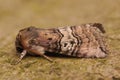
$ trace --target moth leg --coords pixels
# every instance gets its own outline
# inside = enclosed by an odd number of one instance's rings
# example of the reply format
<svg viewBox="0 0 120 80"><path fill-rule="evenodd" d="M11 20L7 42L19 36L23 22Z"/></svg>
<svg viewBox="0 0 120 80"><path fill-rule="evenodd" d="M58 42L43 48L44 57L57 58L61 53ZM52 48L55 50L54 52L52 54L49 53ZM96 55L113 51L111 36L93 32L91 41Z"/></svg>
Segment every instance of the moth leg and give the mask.
<svg viewBox="0 0 120 80"><path fill-rule="evenodd" d="M28 51L24 50L23 51L20 56L20 60L22 60L23 59L27 52Z"/></svg>
<svg viewBox="0 0 120 80"><path fill-rule="evenodd" d="M53 62L53 60L47 56L46 55L42 55L44 58L51 62Z"/></svg>
<svg viewBox="0 0 120 80"><path fill-rule="evenodd" d="M53 62L53 60L44 54L45 52L44 48L40 46L32 46L32 48L28 49L29 51L33 53L41 56L48 60L48 61Z"/></svg>
<svg viewBox="0 0 120 80"><path fill-rule="evenodd" d="M20 57L16 63L14 64L17 64L24 58L27 53L26 49L25 51L24 49L23 51L20 55Z"/></svg>

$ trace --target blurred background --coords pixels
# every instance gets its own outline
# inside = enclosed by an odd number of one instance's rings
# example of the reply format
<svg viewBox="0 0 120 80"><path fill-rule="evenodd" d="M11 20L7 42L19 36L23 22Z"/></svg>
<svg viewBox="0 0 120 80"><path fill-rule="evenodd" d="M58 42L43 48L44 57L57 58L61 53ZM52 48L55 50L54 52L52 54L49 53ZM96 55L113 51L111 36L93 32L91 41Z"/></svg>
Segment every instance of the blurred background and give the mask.
<svg viewBox="0 0 120 80"><path fill-rule="evenodd" d="M12 75L8 74L10 73L4 73L7 71L11 73L12 71L11 67L14 67L10 65L9 64L12 58L13 57L17 58L16 55L14 43L16 35L20 29L31 26L34 26L42 28L47 28L64 26L68 26L79 25L85 23L96 23L94 22L102 23L107 33L106 34L109 38L107 40L109 44L111 49L116 54L111 54L111 56L118 56L113 58L108 65L108 63L111 58L110 56L110 59L106 59L104 60L109 61L105 63L107 69L108 66L110 69L104 73L101 72L103 78L95 78L95 80L102 80L107 76L109 80L116 79L117 79L115 76L120 77L120 64L117 63L120 63L119 59L120 59L119 55L120 45L120 0L0 0L0 58L1 56L0 63L1 61L0 67L4 69L5 70L1 71L0 70L1 80L13 80ZM75 73L74 70L75 65L74 67L69 68L74 72L67 76L72 78L66 78L64 79L71 80L76 79L76 80L80 79L77 75L75 79L72 75ZM16 69L13 74L17 75L21 75L23 77L23 75L19 74L22 72L21 71ZM115 66L109 66L113 64L118 65L116 68L119 72L115 72L114 69ZM81 59L76 61L74 59L73 64L76 63L77 66L80 61L82 63ZM17 67L28 65L28 63L23 63L22 65L18 65ZM83 74L86 74L83 78L87 76L88 75L84 71ZM23 79L25 80L26 78L17 78L17 80ZM44 80L45 75L49 75L47 73L44 75L42 75ZM47 80L55 78L57 80L59 80L54 77L51 77ZM40 60L44 63L44 58ZM39 57L38 59L35 59L35 61L39 61ZM68 62L70 65L69 60L71 63L71 58L70 61L68 58ZM11 71L6 69L10 67ZM110 74L109 70L114 72ZM63 77L67 74L62 73L60 74L64 74ZM26 62L30 60L26 59L25 58ZM5 78L6 74L9 77ZM114 60L116 60L116 63L114 63ZM66 61L64 65L67 65ZM76 71L76 74L80 74ZM62 59L58 59L58 61L60 60ZM83 61L85 64L84 59ZM48 63L47 60L46 63ZM88 64L87 61L86 64ZM113 73L114 76L112 76ZM30 80L30 78L27 79ZM88 80L90 80L89 77ZM29 73L29 68L28 71ZM58 72L59 74L59 69ZM35 73L30 73L33 74Z"/></svg>
<svg viewBox="0 0 120 80"><path fill-rule="evenodd" d="M113 31L113 33L117 31L115 30L119 30L120 32L120 27L118 26L120 22L120 11L119 7L120 1L118 0L115 1L111 0L72 0L68 1L62 0L24 0L0 0L0 39L6 36L7 38L8 34L10 36L16 33L21 29L25 27L33 26L40 27L47 27L47 28L51 27L55 27L71 25L78 25L82 23L91 23L98 22L103 24L107 31L110 31L111 27ZM112 32L107 32L110 33Z"/></svg>

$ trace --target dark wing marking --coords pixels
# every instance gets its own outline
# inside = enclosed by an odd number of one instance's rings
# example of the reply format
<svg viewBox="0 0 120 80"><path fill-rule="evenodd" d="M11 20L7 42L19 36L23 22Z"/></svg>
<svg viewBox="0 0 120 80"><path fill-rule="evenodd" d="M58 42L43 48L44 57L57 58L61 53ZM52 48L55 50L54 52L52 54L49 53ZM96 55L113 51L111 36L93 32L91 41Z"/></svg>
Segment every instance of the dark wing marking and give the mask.
<svg viewBox="0 0 120 80"><path fill-rule="evenodd" d="M95 27L99 28L100 31L102 31L102 33L105 33L105 31L101 23L95 23L94 22L93 27Z"/></svg>

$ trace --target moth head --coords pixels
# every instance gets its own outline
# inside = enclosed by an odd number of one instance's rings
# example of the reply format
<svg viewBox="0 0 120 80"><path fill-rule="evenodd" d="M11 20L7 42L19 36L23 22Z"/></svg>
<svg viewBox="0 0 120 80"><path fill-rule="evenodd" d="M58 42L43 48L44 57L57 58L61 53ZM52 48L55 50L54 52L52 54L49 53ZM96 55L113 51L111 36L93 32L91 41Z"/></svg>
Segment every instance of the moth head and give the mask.
<svg viewBox="0 0 120 80"><path fill-rule="evenodd" d="M37 35L36 29L38 28L36 28L32 26L32 27L25 28L19 31L19 32L16 37L15 45L16 47L16 51L19 53L23 52L24 48L23 44L24 46L23 42L25 41L28 41L36 37Z"/></svg>
<svg viewBox="0 0 120 80"><path fill-rule="evenodd" d="M18 62L14 64L16 64L20 62L25 55L27 54L27 49L26 51L25 46L28 46L29 44L29 42L31 39L38 37L37 28L33 27L27 27L29 28L25 28L19 31L18 35L17 33L15 44L17 53L21 54L20 55L20 57L18 61L16 61ZM23 43L26 42L28 43L28 44Z"/></svg>

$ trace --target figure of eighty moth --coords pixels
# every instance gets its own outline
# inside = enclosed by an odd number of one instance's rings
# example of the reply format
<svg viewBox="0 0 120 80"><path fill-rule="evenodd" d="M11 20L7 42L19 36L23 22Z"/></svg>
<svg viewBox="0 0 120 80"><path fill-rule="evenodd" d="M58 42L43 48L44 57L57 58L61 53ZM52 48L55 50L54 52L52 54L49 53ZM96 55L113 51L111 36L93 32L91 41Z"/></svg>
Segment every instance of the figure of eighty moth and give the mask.
<svg viewBox="0 0 120 80"><path fill-rule="evenodd" d="M46 51L49 52L51 52L51 54L59 53L60 54L76 57L83 58L102 58L106 57L107 53L108 53L106 44L104 36L105 31L102 26L102 24L98 23L91 23L87 24L83 24L79 26L71 26L61 27L46 29L37 28L33 27L30 27L20 30L16 38L16 42L15 43L17 52L20 53L20 58L18 62L21 61L21 60L26 54L30 54L39 55L50 61L52 61L52 59L48 57L48 56L44 54Z"/></svg>

